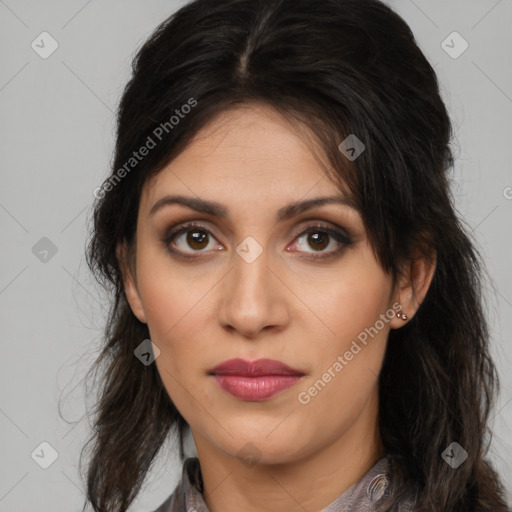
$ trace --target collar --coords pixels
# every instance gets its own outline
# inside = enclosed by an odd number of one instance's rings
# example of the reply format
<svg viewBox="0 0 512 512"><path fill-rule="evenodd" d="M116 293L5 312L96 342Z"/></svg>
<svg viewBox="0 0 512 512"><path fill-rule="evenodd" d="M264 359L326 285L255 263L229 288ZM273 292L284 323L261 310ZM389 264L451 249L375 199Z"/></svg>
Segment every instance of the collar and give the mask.
<svg viewBox="0 0 512 512"><path fill-rule="evenodd" d="M356 511L375 512L412 512L415 501L415 494L412 489L399 492L391 475L388 456L384 456L376 462L374 466L357 482L350 486L325 508L320 512L352 512ZM210 512L203 498L203 485L198 457L191 457L184 462L181 480L173 493L155 512Z"/></svg>

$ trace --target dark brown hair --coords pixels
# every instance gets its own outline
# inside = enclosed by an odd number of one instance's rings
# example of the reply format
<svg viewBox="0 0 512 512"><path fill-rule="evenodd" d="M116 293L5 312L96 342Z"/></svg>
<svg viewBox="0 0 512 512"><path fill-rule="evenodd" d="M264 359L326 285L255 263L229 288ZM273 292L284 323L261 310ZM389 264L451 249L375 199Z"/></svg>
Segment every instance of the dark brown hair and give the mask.
<svg viewBox="0 0 512 512"><path fill-rule="evenodd" d="M483 262L454 208L449 177L454 158L450 147L452 130L434 70L421 52L407 23L383 3L374 0L196 0L183 7L161 24L136 54L132 75L120 102L112 175L104 183L95 205L92 234L87 250L88 266L113 297L102 351L90 372L102 380L95 409L93 434L86 446L92 445L87 471L87 497L96 512L124 512L138 494L153 460L172 431L179 436L183 458L183 434L189 426L168 397L155 365L145 366L134 356L134 349L149 336L148 327L135 318L125 298L116 248L122 243L133 249L142 186L185 148L195 134L218 114L249 102L262 102L273 107L294 123L309 130L332 166L332 178L356 197L371 244L383 269L396 278L403 264L419 250L426 255L436 254L436 269L428 294L416 314L404 327L391 331L380 377L380 432L395 475L402 484L419 487L417 510L443 512L505 512L504 490L497 474L485 459L491 437L487 424L499 382L489 351L489 335L482 303ZM351 133L365 143L366 150L349 166L338 145ZM469 453L466 461L454 471L440 455L455 440ZM134 152L149 140L160 126L158 142L136 165L126 166ZM197 103L174 124L169 118L192 100Z"/></svg>

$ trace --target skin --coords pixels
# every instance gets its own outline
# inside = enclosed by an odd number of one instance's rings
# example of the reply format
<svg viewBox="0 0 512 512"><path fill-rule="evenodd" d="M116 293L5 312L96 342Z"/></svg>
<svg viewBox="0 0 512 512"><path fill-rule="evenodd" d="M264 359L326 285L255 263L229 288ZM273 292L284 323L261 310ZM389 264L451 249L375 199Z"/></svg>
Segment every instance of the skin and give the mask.
<svg viewBox="0 0 512 512"><path fill-rule="evenodd" d="M325 174L303 139L276 111L264 105L252 104L225 112L200 131L188 148L143 187L138 218L134 267L127 264L125 247L118 247L126 294L134 315L148 325L152 341L162 351L155 362L169 396L189 425L195 442L205 485L205 500L211 512L320 511L361 478L384 453L378 429L378 375L382 365L389 330L402 327L405 322L394 315L364 347L307 404L299 403L298 394L308 390L350 347L353 340L399 301L410 320L421 303L431 282L435 264L419 258L409 265L395 287L374 256L359 212L345 205L327 204L276 223L276 211L289 203L314 197L340 195L338 188ZM223 392L208 371L221 362L236 357L252 360L264 357L279 360L306 374L298 384L263 402L247 402ZM177 204L167 205L149 215L157 200L172 193L221 203L230 213L224 220ZM195 220L207 238L190 246L184 233L169 245L196 259L186 260L173 255L162 241L171 227ZM353 244L345 246L329 235L319 247L301 232L319 222L322 226L347 231ZM264 251L250 264L235 251L248 235L254 238ZM310 260L310 255L325 255L324 259ZM314 227L309 234L323 231ZM255 451L250 463L246 457Z"/></svg>

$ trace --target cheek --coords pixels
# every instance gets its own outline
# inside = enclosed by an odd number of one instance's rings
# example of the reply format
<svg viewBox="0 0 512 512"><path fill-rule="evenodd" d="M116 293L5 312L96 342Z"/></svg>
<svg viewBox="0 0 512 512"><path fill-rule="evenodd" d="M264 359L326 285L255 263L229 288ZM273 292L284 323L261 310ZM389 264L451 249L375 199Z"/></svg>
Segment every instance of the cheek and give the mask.
<svg viewBox="0 0 512 512"><path fill-rule="evenodd" d="M208 292L215 284L216 280L214 276L198 267L192 268L184 268L172 261L170 256L166 254L165 250L157 249L147 249L140 252L138 256L138 265L137 272L140 294L146 316L149 329L154 337L154 341L165 345L177 337L175 333L186 330L191 335L201 327L199 318L208 300Z"/></svg>
<svg viewBox="0 0 512 512"><path fill-rule="evenodd" d="M206 305L204 293L192 292L188 286L183 287L177 286L177 282L174 278L171 285L165 287L165 282L156 283L146 288L148 310L146 312L147 321L151 339L160 348L160 356L157 360L158 367L166 370L180 382L184 384L190 377L190 369L197 369L202 366L199 347L196 342L201 339L201 331L204 339L205 322L202 313ZM164 378L166 376L160 372ZM170 384L173 385L172 378Z"/></svg>
<svg viewBox="0 0 512 512"><path fill-rule="evenodd" d="M192 380L193 373L203 366L196 340L201 339L201 331L204 331L205 325L203 314L208 305L209 296L205 294L211 287L201 279L190 280L178 275L176 268L164 264L156 265L154 261L145 260L146 265L140 264L139 286L151 340L159 347L160 354L156 361L157 368L170 398L180 410L187 410L192 405L186 391L190 391L197 400L204 401L202 389L196 389Z"/></svg>
<svg viewBox="0 0 512 512"><path fill-rule="evenodd" d="M314 287L309 283L311 308L318 317L329 329L325 330L329 343L336 346L337 350L341 350L362 332L374 325L381 315L385 313L389 307L388 300L391 287L391 278L385 274L373 259L365 258L363 254L357 254L346 263L338 273L325 280L317 281Z"/></svg>
<svg viewBox="0 0 512 512"><path fill-rule="evenodd" d="M385 274L373 258L365 257L370 252L364 252L351 259L341 271L323 287L323 293L315 294L315 307L325 325L329 326L328 334L317 348L315 357L314 374L297 390L306 394L305 398L309 403L298 401L313 417L347 418L356 415L375 390L386 347L389 330L389 323L380 319L389 307L388 299L391 288L391 278ZM333 404L340 405L333 408Z"/></svg>
<svg viewBox="0 0 512 512"><path fill-rule="evenodd" d="M297 391L296 401L300 412L299 416L304 418L301 429L304 436L314 436L315 432L322 430L324 436L335 438L351 425L367 408L371 400L377 400L378 388L378 377L385 352L388 328L386 327L376 335L368 337L366 345L353 337L341 336L327 348L315 368L315 372ZM352 331L357 332L358 328L354 326Z"/></svg>

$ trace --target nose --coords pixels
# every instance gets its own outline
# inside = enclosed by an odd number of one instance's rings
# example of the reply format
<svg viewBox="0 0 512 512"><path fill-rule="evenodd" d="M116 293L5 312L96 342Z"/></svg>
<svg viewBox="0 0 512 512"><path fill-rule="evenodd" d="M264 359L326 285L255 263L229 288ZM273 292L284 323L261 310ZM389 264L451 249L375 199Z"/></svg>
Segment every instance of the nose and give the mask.
<svg viewBox="0 0 512 512"><path fill-rule="evenodd" d="M288 303L291 293L283 283L278 267L270 256L266 249L253 261L236 253L233 257L233 267L221 284L221 295L218 316L220 323L224 329L248 339L255 340L260 338L263 332L267 333L271 331L279 332L286 328L290 320Z"/></svg>

